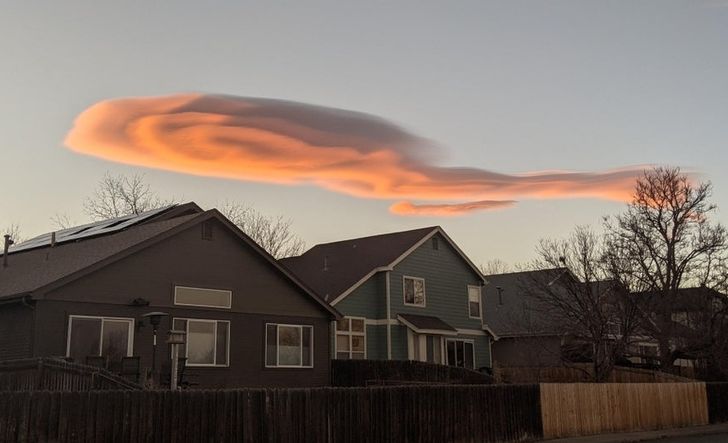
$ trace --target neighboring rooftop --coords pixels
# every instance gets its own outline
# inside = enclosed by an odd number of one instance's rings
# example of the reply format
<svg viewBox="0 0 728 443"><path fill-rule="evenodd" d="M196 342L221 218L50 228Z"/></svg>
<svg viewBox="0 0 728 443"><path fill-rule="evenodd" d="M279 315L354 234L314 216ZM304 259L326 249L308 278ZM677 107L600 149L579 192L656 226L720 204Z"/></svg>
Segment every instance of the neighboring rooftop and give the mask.
<svg viewBox="0 0 728 443"><path fill-rule="evenodd" d="M163 220L137 224L118 231L110 232L90 237L71 240L52 246L50 244L14 251L8 257L8 267L0 267L0 298L27 294L91 266L161 234L194 218L201 214L191 214Z"/></svg>
<svg viewBox="0 0 728 443"><path fill-rule="evenodd" d="M199 213L203 210L193 202L184 204L175 204L139 213L90 223L45 233L10 247L9 254L31 249L46 247L53 243L57 245L121 231L146 222L166 220L182 215Z"/></svg>
<svg viewBox="0 0 728 443"><path fill-rule="evenodd" d="M437 225L413 230L383 234L316 245L300 256L279 260L307 284L330 302L376 269L387 267L421 241L440 229Z"/></svg>

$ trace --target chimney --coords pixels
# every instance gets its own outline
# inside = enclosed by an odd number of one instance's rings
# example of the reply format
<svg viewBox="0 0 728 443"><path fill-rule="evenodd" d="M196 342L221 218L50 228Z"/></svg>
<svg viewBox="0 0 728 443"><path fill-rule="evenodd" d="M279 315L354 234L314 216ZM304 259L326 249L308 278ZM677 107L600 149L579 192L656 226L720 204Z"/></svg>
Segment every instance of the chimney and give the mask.
<svg viewBox="0 0 728 443"><path fill-rule="evenodd" d="M56 245L56 233L54 230L51 234L51 237L50 246L53 247Z"/></svg>
<svg viewBox="0 0 728 443"><path fill-rule="evenodd" d="M8 234L4 235L3 263L3 267L8 267L8 259L7 259L9 247L15 242L9 237L12 237Z"/></svg>

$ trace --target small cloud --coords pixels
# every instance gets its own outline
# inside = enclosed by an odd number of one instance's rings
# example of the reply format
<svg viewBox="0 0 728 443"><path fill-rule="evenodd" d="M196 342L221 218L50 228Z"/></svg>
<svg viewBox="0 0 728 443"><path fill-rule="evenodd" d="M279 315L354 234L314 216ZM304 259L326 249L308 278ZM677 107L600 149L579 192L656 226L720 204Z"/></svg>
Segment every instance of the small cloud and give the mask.
<svg viewBox="0 0 728 443"><path fill-rule="evenodd" d="M389 207L391 213L400 215L413 216L461 216L472 212L479 211L502 209L511 207L515 205L516 201L496 201L487 200L481 201L449 204L415 204L406 201L398 202Z"/></svg>

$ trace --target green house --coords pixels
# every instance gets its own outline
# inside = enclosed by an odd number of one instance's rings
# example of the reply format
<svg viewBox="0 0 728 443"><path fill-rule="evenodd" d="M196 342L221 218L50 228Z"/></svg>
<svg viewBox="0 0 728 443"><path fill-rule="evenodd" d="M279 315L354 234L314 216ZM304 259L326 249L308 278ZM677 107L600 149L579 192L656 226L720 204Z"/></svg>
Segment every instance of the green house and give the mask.
<svg viewBox="0 0 728 443"><path fill-rule="evenodd" d="M440 226L372 236L316 245L300 256L283 259L282 263L344 315L332 329L333 358L342 359L416 360L478 369L491 366L491 342L495 337L483 320L482 290L485 280L480 271L444 231Z"/></svg>

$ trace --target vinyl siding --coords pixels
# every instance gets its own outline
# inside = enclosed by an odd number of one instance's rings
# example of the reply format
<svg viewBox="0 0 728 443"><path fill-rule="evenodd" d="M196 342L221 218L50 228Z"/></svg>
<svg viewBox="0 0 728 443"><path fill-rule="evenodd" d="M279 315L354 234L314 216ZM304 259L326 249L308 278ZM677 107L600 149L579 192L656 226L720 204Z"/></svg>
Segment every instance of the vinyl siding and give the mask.
<svg viewBox="0 0 728 443"><path fill-rule="evenodd" d="M468 311L468 285L478 286L481 282L478 276L441 235L437 234L439 238L439 250L433 249L431 240L427 241L397 265L391 273L391 310L392 318L396 318L397 314L406 313L434 316L438 317L456 328L481 330L482 326L480 319L470 319ZM423 278L425 282L425 288L426 308L405 305L403 297L403 280L404 276Z"/></svg>
<svg viewBox="0 0 728 443"><path fill-rule="evenodd" d="M385 305L386 294L385 281L386 275L383 271L374 275L337 304L333 306L346 316L351 316L362 317L370 319L381 319L386 317L386 303Z"/></svg>
<svg viewBox="0 0 728 443"><path fill-rule="evenodd" d="M30 307L19 304L10 304L0 305L0 360L24 358L32 357L32 336L33 312Z"/></svg>
<svg viewBox="0 0 728 443"><path fill-rule="evenodd" d="M386 339L386 325L366 325L367 343L367 359L378 360L387 360Z"/></svg>

